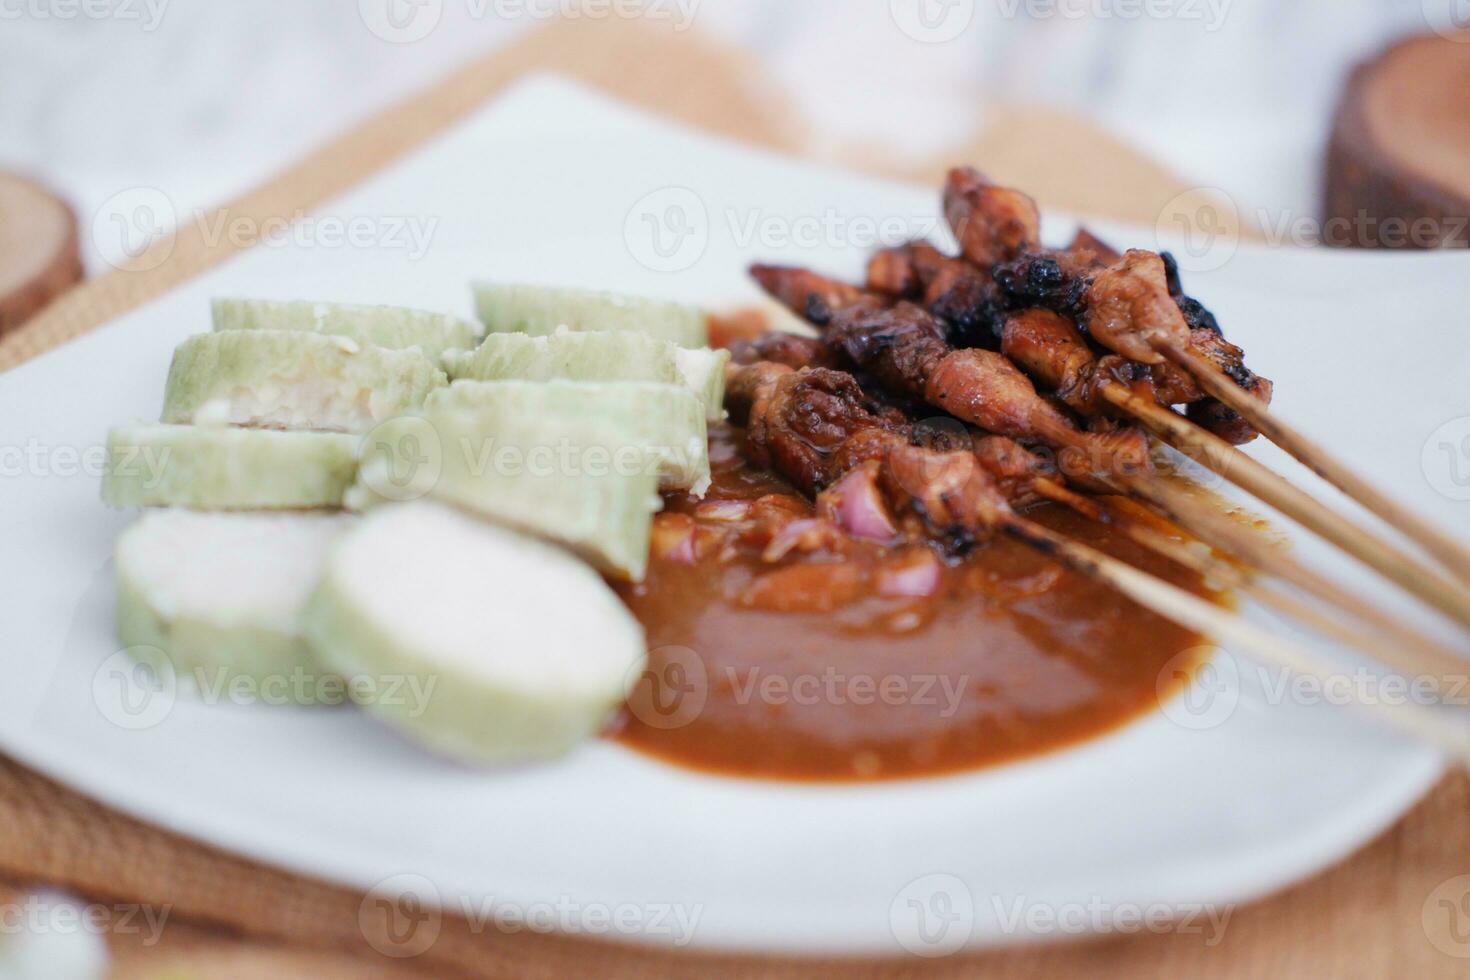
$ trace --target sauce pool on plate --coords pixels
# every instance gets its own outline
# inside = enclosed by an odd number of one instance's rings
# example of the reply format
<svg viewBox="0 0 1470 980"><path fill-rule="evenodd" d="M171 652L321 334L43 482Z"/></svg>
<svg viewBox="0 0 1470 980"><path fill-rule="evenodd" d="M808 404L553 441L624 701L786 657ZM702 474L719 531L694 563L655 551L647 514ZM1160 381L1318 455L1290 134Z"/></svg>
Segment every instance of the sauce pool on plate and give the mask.
<svg viewBox="0 0 1470 980"><path fill-rule="evenodd" d="M1104 733L1138 716L1178 689L1210 648L1201 637L1005 537L990 541L957 564L944 563L926 546L823 541L810 504L780 478L746 464L739 431L721 426L710 434L715 483L703 501L674 493L656 520L649 574L643 583L621 587L623 598L647 630L651 659L615 734L623 744L670 762L733 775L802 780L867 780L940 774L1014 760ZM1213 597L1196 575L1069 511L1048 505L1028 511L1028 517L1198 594Z"/></svg>

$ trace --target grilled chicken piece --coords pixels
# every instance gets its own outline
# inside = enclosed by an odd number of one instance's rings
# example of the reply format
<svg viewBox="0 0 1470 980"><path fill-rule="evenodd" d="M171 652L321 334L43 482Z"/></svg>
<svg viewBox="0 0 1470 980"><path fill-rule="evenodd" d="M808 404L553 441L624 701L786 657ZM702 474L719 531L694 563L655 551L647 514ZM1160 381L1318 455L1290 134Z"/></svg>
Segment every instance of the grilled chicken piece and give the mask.
<svg viewBox="0 0 1470 980"><path fill-rule="evenodd" d="M1117 355L1097 356L1070 319L1047 310L1033 309L1009 317L1003 329L1003 352L1029 376L1079 415L1091 419L1107 419L1113 415L1113 407L1100 393L1107 384L1120 384L1142 397L1161 400L1150 368Z"/></svg>
<svg viewBox="0 0 1470 980"><path fill-rule="evenodd" d="M1067 249L1079 264L1104 267L1115 263L1123 257L1116 249L1085 227L1080 227Z"/></svg>
<svg viewBox="0 0 1470 980"><path fill-rule="evenodd" d="M999 263L1012 260L1022 253L1040 249L1040 216L1035 201L1021 192L997 186L973 168L955 168L949 172L944 192L943 207L945 218L960 244L963 256L984 271Z"/></svg>
<svg viewBox="0 0 1470 980"><path fill-rule="evenodd" d="M1204 400L1208 397L1195 380L1187 371L1168 361L1154 365L1139 365L1139 368L1146 372L1152 387L1152 397L1162 405L1188 405Z"/></svg>
<svg viewBox="0 0 1470 980"><path fill-rule="evenodd" d="M1114 354L1097 359L1076 327L1066 318L1047 310L1033 309L1008 317L1003 332L1003 352L1032 378L1080 415L1095 419L1110 416L1114 408L1099 394L1104 384L1121 384L1135 394L1165 405L1187 405L1190 420L1232 444L1242 445L1258 435L1240 415L1217 401L1207 397L1189 373L1168 362L1148 367ZM1272 382L1245 369L1238 359L1240 351L1206 328L1192 331L1194 349L1205 354L1243 388L1269 404Z"/></svg>
<svg viewBox="0 0 1470 980"><path fill-rule="evenodd" d="M753 364L765 361L781 364L795 369L811 366L825 366L826 348L821 339L776 331L769 331L753 338L737 341L729 346L734 364Z"/></svg>
<svg viewBox="0 0 1470 980"><path fill-rule="evenodd" d="M1053 254L1028 254L997 269L997 280L1011 302L1035 305L1006 319L1001 349L1078 413L1090 417L1109 408L1098 397L1098 381L1104 378L1126 384L1137 393L1165 405L1188 405L1191 420L1237 446L1256 437L1256 432L1236 413L1208 397L1187 371L1155 355L1156 363L1135 365L1130 354L1104 356L1087 374L1078 340L1045 313L1079 311L1087 320L1094 339L1107 343L1097 332L1102 321L1087 308L1097 280L1117 272L1129 257L1089 279L1073 257ZM1188 346L1212 361L1242 388L1269 402L1272 383L1245 368L1243 350L1225 341L1212 315L1189 297L1170 294L1188 332ZM1155 310L1175 337L1181 323L1160 299L1157 289L1157 267L1145 252L1140 254L1154 285L1148 289L1115 277L1114 284L1150 295L1143 308ZM1165 263L1165 288L1177 288L1177 281ZM1188 327L1201 321L1208 325Z"/></svg>
<svg viewBox="0 0 1470 980"><path fill-rule="evenodd" d="M956 347L979 346L994 350L998 345L1002 299L992 279L964 259L946 255L927 242L914 242L877 252L868 267L868 286L870 290L918 303L949 326L948 339Z"/></svg>
<svg viewBox="0 0 1470 980"><path fill-rule="evenodd" d="M1045 461L1013 440L1002 436L988 435L974 439L973 452L983 468L991 475L1004 495L1015 508L1025 507L1039 499L1031 487L1037 477L1049 475L1054 470Z"/></svg>
<svg viewBox="0 0 1470 980"><path fill-rule="evenodd" d="M1243 363L1244 351L1228 342L1216 331L1208 328L1197 327L1190 330L1190 349L1208 359L1246 391L1253 391L1264 381L1245 368ZM1154 387L1156 400L1163 405L1188 405L1209 399L1189 372L1169 362L1149 366L1149 374ZM1213 414L1202 409L1204 415Z"/></svg>
<svg viewBox="0 0 1470 980"><path fill-rule="evenodd" d="M922 404L912 403L905 409L884 402L879 396L887 393L869 389L856 378L862 393L862 407L872 415L876 425L866 435L883 446L892 444L892 433L906 433L910 442L928 449L946 452L970 449L1016 507L1027 506L1039 499L1030 486L1035 477L1056 472L1054 467L1012 439L976 431L962 431L957 435L951 426L927 426L922 422L914 424L922 415ZM756 338L754 343L742 349L745 359L738 358L727 371L727 404L737 424L746 424L761 389L767 389L790 368L821 365L814 363L775 362L763 365L751 358L763 338ZM855 436L833 454L832 461L838 472L848 472L864 460L873 459L875 449L865 446L864 436ZM792 348L777 343L778 353L789 353Z"/></svg>
<svg viewBox="0 0 1470 980"><path fill-rule="evenodd" d="M1066 392L1083 390L1091 377L1097 359L1081 333L1070 319L1052 311L1039 308L1032 308L1006 318L1003 329L1001 352L1019 365L1044 388L1055 392L1062 400L1071 404Z"/></svg>
<svg viewBox="0 0 1470 980"><path fill-rule="evenodd" d="M756 463L777 470L810 495L822 491L837 475L828 464L830 457L855 433L866 430L885 431L880 420L864 408L862 391L850 374L826 369L807 369L799 371L767 372L756 382L758 395L752 403L747 425L747 441L757 456ZM761 364L738 369L736 373L761 369Z"/></svg>
<svg viewBox="0 0 1470 980"><path fill-rule="evenodd" d="M1130 459L1118 462L1132 471L1147 463L1147 439L1135 429L1127 437L1103 437L1079 432L1074 422L1052 403L1038 394L1032 382L1006 357L998 352L979 349L954 350L942 339L943 329L935 317L913 304L903 303L885 310L851 309L834 314L825 338L828 344L883 384L928 402L967 423L1010 438L1039 440L1050 443L1063 429L1075 434L1069 441L1087 441L1098 460L1116 449L1127 449ZM1105 461L1095 466L1091 461L1078 476L1096 476L1118 471Z"/></svg>
<svg viewBox="0 0 1470 980"><path fill-rule="evenodd" d="M1228 342L1219 333L1206 328L1197 328L1191 332L1190 348L1210 361L1241 388L1254 394L1268 404L1270 400L1270 382L1247 368L1244 363L1244 350ZM1267 389L1263 394L1259 389L1263 386Z"/></svg>
<svg viewBox="0 0 1470 980"><path fill-rule="evenodd" d="M927 242L918 241L879 250L871 258L867 268L866 281L868 290L888 295L897 300L921 301L925 291L925 283L919 268L922 256L943 254Z"/></svg>
<svg viewBox="0 0 1470 980"><path fill-rule="evenodd" d="M835 313L829 324L824 338L828 346L868 373L879 383L909 396L923 398L927 382L935 367L952 349L945 337L945 328L935 317L916 305L904 302L890 309L873 310L854 308Z"/></svg>
<svg viewBox="0 0 1470 980"><path fill-rule="evenodd" d="M1241 388L1266 405L1271 403L1274 386L1269 379L1255 373L1244 365L1244 351L1225 340L1217 330L1206 327L1196 327L1190 333L1192 350L1206 358ZM1217 400L1204 397L1191 377L1181 369L1166 364L1184 382L1193 387L1200 397L1189 400L1187 414L1191 421L1235 446L1243 445L1257 438L1258 434L1249 422L1232 409ZM1171 396L1179 394L1177 389L1166 393Z"/></svg>
<svg viewBox="0 0 1470 980"><path fill-rule="evenodd" d="M936 537L942 549L949 554L963 554L976 544L992 537L1003 516L1012 512L1008 500L971 451L941 452L908 445L892 446L883 461L883 485L890 495L904 501L908 507L920 515Z"/></svg>
<svg viewBox="0 0 1470 980"><path fill-rule="evenodd" d="M1157 254L1141 250L1131 250L1118 263L1097 274L1087 292L1088 308L1086 322L1089 334L1100 344L1132 360L1151 365L1162 363L1165 358L1154 349L1154 342L1174 347L1187 347L1190 340L1188 326L1177 304L1169 293L1164 262Z"/></svg>
<svg viewBox="0 0 1470 980"><path fill-rule="evenodd" d="M1233 445L1243 445L1257 438L1259 434L1246 419L1224 404L1214 399L1207 399L1190 405L1186 412L1191 421ZM1254 383L1247 391L1265 404L1269 404L1273 393L1273 383L1262 376L1252 375Z"/></svg>
<svg viewBox="0 0 1470 980"><path fill-rule="evenodd" d="M1108 478L1121 474L1141 474L1151 471L1147 435L1135 427L1121 426L1100 431L1080 432L1070 418L1036 391L1032 383L1006 356L990 351L966 350L954 352L938 364L926 392L930 403L971 424L1014 439L1035 439L1052 445L1059 451L1058 468L1065 477L1094 492L1109 492ZM1074 434L1060 440L1056 434L1067 430Z"/></svg>
<svg viewBox="0 0 1470 980"><path fill-rule="evenodd" d="M823 276L810 270L797 267L757 264L750 267L749 272L767 293L798 315L819 326L825 325L832 312L853 306L880 307L885 304L881 298L856 286Z"/></svg>
<svg viewBox="0 0 1470 980"><path fill-rule="evenodd" d="M777 332L773 332L731 345L733 366L768 363L793 369L843 366L833 362L841 360L840 353L829 349L822 340ZM862 387L868 410L890 427L906 425L913 418L922 414L921 408L911 396L885 388L859 374L854 376Z"/></svg>
<svg viewBox="0 0 1470 980"><path fill-rule="evenodd" d="M1135 249L1121 255L1104 241L1083 228L1065 251L1046 250L1039 243L1039 220L1033 200L1018 192L998 187L970 168L951 170L944 193L945 214L961 243L964 258L948 256L924 241L880 251L869 264L866 290L793 267L755 266L751 271L770 294L826 331L827 360L808 343L768 341L769 349L737 349L738 360L776 360L794 367L850 361L880 385L905 397L924 398L940 364L958 348L1002 349L1067 406L1090 420L1107 420L1113 409L1100 395L1103 384L1115 382L1164 405L1190 405L1189 418L1237 445L1256 435L1238 415L1208 398L1193 378L1154 350L1155 343L1191 348L1212 361L1242 388L1269 402L1272 383L1244 368L1242 351L1224 340L1213 315L1183 291L1173 257ZM951 383L965 377L970 394L995 384L989 400L967 402L968 408L1015 427L1021 417L997 365L984 359L959 359L945 375ZM1050 425L1067 417L1031 389Z"/></svg>
<svg viewBox="0 0 1470 980"><path fill-rule="evenodd" d="M1072 422L1050 402L1040 396L1031 382L1009 359L995 351L972 350L954 351L937 364L926 387L926 396L930 403L971 424L1011 438L1036 438L1046 425L1075 428Z"/></svg>
<svg viewBox="0 0 1470 980"><path fill-rule="evenodd" d="M1196 329L1204 328L1218 334L1222 332L1217 320L1211 312L1196 300L1185 294L1177 262L1170 252L1160 253L1165 265L1169 291L1180 307L1192 331Z"/></svg>
<svg viewBox="0 0 1470 980"><path fill-rule="evenodd" d="M793 372L780 365L733 366L729 371L727 404L737 417L747 408L747 443L757 464L772 467L812 497L859 468L878 463L878 483L895 508L917 514L946 552L958 554L992 534L995 525L1009 510L1008 501L971 451L942 452L911 445L905 433L891 429L865 408L862 390L850 375L829 369L809 369Z"/></svg>
<svg viewBox="0 0 1470 980"><path fill-rule="evenodd" d="M995 281L1008 307L1015 310L1037 307L1051 310L1076 319L1085 314L1087 292L1097 268L1089 256L1084 262L1071 252L1032 251L997 266L994 271Z"/></svg>
<svg viewBox="0 0 1470 980"><path fill-rule="evenodd" d="M725 406L733 422L738 425L748 425L750 419L763 415L766 409L763 401L774 389L775 382L781 377L792 372L791 368L781 364L765 362L746 365L729 364L726 369Z"/></svg>

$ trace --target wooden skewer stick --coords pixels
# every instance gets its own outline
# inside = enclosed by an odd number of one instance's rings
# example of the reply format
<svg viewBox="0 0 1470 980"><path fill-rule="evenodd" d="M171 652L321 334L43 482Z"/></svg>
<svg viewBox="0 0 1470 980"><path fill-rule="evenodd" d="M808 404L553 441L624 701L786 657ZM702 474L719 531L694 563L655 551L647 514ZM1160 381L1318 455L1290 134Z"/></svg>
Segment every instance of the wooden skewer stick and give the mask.
<svg viewBox="0 0 1470 980"><path fill-rule="evenodd" d="M1436 640L1384 612L1370 600L1330 580L1303 564L1292 555L1267 543L1255 534L1234 524L1230 519L1198 503L1181 492L1157 481L1140 481L1153 486L1132 486L1132 491L1160 511L1164 516L1219 550L1239 557L1258 570L1273 575L1334 607L1353 619L1367 624L1408 650L1447 649Z"/></svg>
<svg viewBox="0 0 1470 980"><path fill-rule="evenodd" d="M1259 462L1218 437L1151 400L1136 396L1119 385L1107 384L1100 391L1106 400L1143 424L1170 445L1274 507L1464 625L1470 626L1470 592L1390 543L1375 536L1325 506Z"/></svg>
<svg viewBox="0 0 1470 980"><path fill-rule="evenodd" d="M1302 622L1317 633L1362 652L1401 671L1430 676L1442 684L1470 673L1470 661L1448 647L1427 637L1418 645L1408 646L1374 629L1366 630L1254 579L1244 568L1203 551L1200 547L1173 537L1160 528L1091 497L1084 496L1043 477L1032 482L1034 489L1042 496L1070 508L1088 518L1117 529L1137 543L1202 576L1208 583L1243 593L1290 618Z"/></svg>
<svg viewBox="0 0 1470 980"><path fill-rule="evenodd" d="M1150 505L1167 519L1218 551L1231 556L1262 572L1278 577L1311 595L1374 627L1410 649L1425 649L1437 642L1378 609L1370 600L1334 583L1301 563L1292 555L1237 524L1226 515L1195 500L1182 491L1161 480L1143 475L1122 472L1105 474L1107 481ZM1084 452L1089 448L1085 434L1065 426L1051 424L1042 419L1038 434L1054 445L1069 446Z"/></svg>
<svg viewBox="0 0 1470 980"><path fill-rule="evenodd" d="M1319 658L1296 645L1255 626L1231 612L1091 548L1016 515L1006 515L1000 523L1005 532L1074 570L1111 586L1134 601L1190 629L1215 639L1255 658L1330 683L1333 677L1332 671L1319 665ZM1470 765L1470 739L1466 728L1447 715L1410 701L1376 701L1359 701L1360 705L1405 731L1439 746L1462 765Z"/></svg>
<svg viewBox="0 0 1470 980"><path fill-rule="evenodd" d="M1323 447L1283 421L1262 403L1237 386L1212 363L1194 351L1160 346L1160 353L1190 373L1205 391L1245 418L1256 430L1358 503L1415 542L1462 580L1470 582L1470 547L1403 506L1363 479Z"/></svg>

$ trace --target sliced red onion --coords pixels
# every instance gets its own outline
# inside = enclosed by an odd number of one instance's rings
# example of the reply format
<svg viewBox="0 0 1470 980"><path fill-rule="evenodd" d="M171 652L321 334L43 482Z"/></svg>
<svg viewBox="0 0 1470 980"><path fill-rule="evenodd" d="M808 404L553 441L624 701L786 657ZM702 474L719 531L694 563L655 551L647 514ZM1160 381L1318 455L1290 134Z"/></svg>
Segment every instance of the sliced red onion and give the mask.
<svg viewBox="0 0 1470 980"><path fill-rule="evenodd" d="M880 541L892 541L897 535L897 528L877 486L877 471L875 467L864 466L853 469L828 491L835 502L834 506L836 521L846 532L854 537Z"/></svg>
<svg viewBox="0 0 1470 980"><path fill-rule="evenodd" d="M663 559L670 562L692 565L696 563L697 555L695 544L696 527L691 519L681 514L664 514L655 518L652 531L653 546L656 553Z"/></svg>
<svg viewBox="0 0 1470 980"><path fill-rule="evenodd" d="M838 545L840 537L840 531L829 521L819 518L804 518L788 522L774 535L762 554L762 559L767 562L778 562L792 552L810 552L827 545Z"/></svg>
<svg viewBox="0 0 1470 980"><path fill-rule="evenodd" d="M703 502L696 507L695 514L697 519L714 522L729 523L743 520L750 516L752 502L748 500L729 499L731 500L715 500Z"/></svg>
<svg viewBox="0 0 1470 980"><path fill-rule="evenodd" d="M927 597L937 593L942 581L942 566L940 560L931 552L924 550L905 557L901 563L887 566L878 573L877 588L879 594L890 597Z"/></svg>

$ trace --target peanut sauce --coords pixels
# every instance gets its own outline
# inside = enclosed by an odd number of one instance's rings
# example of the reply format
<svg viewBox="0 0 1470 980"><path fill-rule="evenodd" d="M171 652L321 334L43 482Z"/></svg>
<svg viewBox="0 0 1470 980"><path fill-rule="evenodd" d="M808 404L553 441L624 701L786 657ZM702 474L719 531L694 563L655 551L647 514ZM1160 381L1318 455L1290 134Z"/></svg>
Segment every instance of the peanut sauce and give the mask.
<svg viewBox="0 0 1470 980"><path fill-rule="evenodd" d="M614 736L623 744L669 762L730 775L801 780L853 781L943 774L1010 761L1065 746L1113 730L1152 708L1182 685L1190 668L1209 651L1202 638L1007 538L990 541L959 562L944 562L926 546L828 540L806 530L813 507L777 476L751 467L741 451L741 432L721 425L710 432L714 485L702 501L672 493L655 523L650 569L644 582L621 587L622 597L647 630L651 659ZM1047 504L1027 516L1200 595L1216 598L1194 574L1071 512Z"/></svg>

